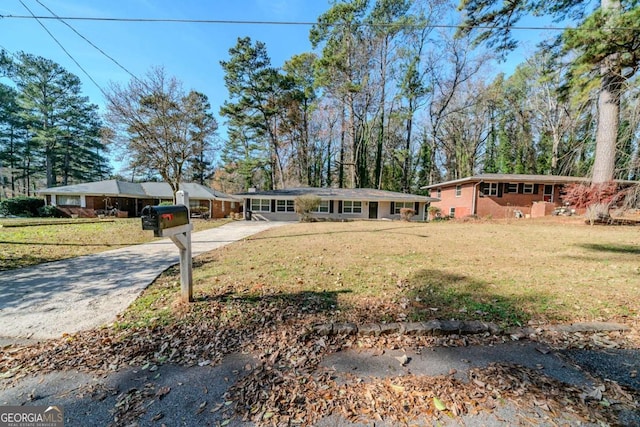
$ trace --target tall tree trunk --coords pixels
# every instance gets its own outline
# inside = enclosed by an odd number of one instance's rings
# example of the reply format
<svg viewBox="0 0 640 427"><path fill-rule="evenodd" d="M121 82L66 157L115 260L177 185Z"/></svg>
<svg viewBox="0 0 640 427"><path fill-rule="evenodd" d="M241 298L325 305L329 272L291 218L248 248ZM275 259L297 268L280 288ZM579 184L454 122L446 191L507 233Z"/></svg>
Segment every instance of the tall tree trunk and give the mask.
<svg viewBox="0 0 640 427"><path fill-rule="evenodd" d="M344 169L345 161L345 153L346 131L346 127L345 108L346 107L342 106L341 111L341 131L340 152L339 169L338 184L339 188L344 188L345 180L345 173Z"/></svg>
<svg viewBox="0 0 640 427"><path fill-rule="evenodd" d="M359 148L360 150L356 126L354 101L351 93L349 96L349 123L350 135L352 144L351 149L351 157L350 161L351 165L350 172L350 188L357 188L358 182Z"/></svg>
<svg viewBox="0 0 640 427"><path fill-rule="evenodd" d="M596 138L596 148L592 176L592 183L599 184L612 180L614 176L615 160L620 112L620 93L623 82L620 66L619 54L612 54L605 58L600 66L600 72L602 81L598 101L598 122ZM604 13L619 14L621 10L620 0L601 0L601 7Z"/></svg>
<svg viewBox="0 0 640 427"><path fill-rule="evenodd" d="M380 69L381 82L380 85L381 90L380 103L380 109L381 113L379 130L376 147L374 180L376 188L380 189L382 180L382 157L385 134L385 113L386 91L387 77L386 73L387 67L387 54L389 41L387 36L383 40L383 47L381 48Z"/></svg>
<svg viewBox="0 0 640 427"><path fill-rule="evenodd" d="M332 138L330 137L328 141L327 148L327 158L326 162L327 166L326 171L326 185L327 187L331 187L332 183L331 162L331 148ZM329 134L332 135L332 132Z"/></svg>
<svg viewBox="0 0 640 427"><path fill-rule="evenodd" d="M410 95L409 100L408 111L408 115L406 125L405 155L403 166L402 187L403 193L409 193L410 187L409 183L410 167L410 158L411 142L413 119L413 99Z"/></svg>
<svg viewBox="0 0 640 427"><path fill-rule="evenodd" d="M17 168L15 152L16 151L14 137L14 129L12 126L10 136L10 148L11 152L10 163L11 185L11 197L15 197L16 193L15 191L16 171Z"/></svg>
<svg viewBox="0 0 640 427"><path fill-rule="evenodd" d="M616 58L609 57L601 67L602 80L602 84L598 100L598 122L596 138L596 149L593 168L592 179L593 183L597 184L609 181L614 178L614 172L617 140L619 125L620 103L620 92L622 81L620 75L615 73L612 68L617 61L617 55L611 55Z"/></svg>

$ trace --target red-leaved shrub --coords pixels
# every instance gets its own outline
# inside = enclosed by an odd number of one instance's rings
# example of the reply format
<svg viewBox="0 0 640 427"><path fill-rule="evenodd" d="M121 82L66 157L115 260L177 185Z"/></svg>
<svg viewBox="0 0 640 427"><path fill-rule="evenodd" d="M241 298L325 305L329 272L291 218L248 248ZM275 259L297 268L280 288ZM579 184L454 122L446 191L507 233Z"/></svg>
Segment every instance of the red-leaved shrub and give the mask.
<svg viewBox="0 0 640 427"><path fill-rule="evenodd" d="M568 184L564 186L564 194L560 197L564 203L577 208L584 208L596 204L600 204L611 205L623 199L625 194L626 190L621 190L615 182L611 181L599 184L584 184L582 183Z"/></svg>

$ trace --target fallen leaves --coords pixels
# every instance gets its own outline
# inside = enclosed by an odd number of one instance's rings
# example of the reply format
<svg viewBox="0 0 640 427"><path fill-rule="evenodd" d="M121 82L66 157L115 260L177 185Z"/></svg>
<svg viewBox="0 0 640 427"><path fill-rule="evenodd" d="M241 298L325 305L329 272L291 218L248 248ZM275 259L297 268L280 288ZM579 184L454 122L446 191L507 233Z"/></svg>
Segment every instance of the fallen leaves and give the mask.
<svg viewBox="0 0 640 427"><path fill-rule="evenodd" d="M321 336L312 332L314 324L325 323L333 314L317 294L286 296L271 294L263 288L260 298L246 294L221 292L219 296L208 297L192 305L175 307L178 318L175 322L120 330L108 328L84 332L30 347L5 347L0 352L0 372L5 381L11 381L27 373L71 369L80 369L93 372L109 372L127 366L140 366L141 370L153 372L166 363L206 366L217 364L227 354L238 351L254 354L259 362L241 367L241 379L231 386L222 403L199 398L195 403L195 413L224 414L220 425L227 425L234 416L257 425L314 425L321 417L338 413L352 421L384 420L394 425L426 418L437 419L492 411L505 401L528 410L546 412L551 417L566 410L586 420L615 424L615 407L632 406L635 396L613 382L585 393L544 376L542 369L526 369L518 366L496 365L472 370L468 383L456 379L453 370L449 375L437 377L410 375L384 380L353 377L338 378L337 373L318 367L326 354L348 348L372 349L378 355L389 349L421 349L438 346L494 345L514 339L508 335L499 336L488 333L474 335L412 336L395 333L376 336L350 336L346 333ZM163 399L172 389L148 383L143 386L118 394L113 411L114 426L133 424L149 409L151 401ZM539 329L527 334L518 335L518 339L532 339L555 347L566 346L600 348L625 347L624 336L618 332L596 333L560 333ZM339 320L352 322L371 321L372 309L364 307ZM404 354L396 359L401 366L409 366L410 358ZM163 419L167 414L158 411L150 418L156 421ZM109 393L100 390L95 397L102 401ZM545 345L536 348L542 354L549 353ZM630 369L630 375L636 375L638 370Z"/></svg>

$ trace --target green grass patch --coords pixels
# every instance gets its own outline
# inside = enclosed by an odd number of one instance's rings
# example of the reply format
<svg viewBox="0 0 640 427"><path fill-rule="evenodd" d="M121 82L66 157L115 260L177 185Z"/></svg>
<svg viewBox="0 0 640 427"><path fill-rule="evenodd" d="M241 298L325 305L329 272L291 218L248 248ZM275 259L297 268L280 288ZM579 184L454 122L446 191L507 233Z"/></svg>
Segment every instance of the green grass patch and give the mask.
<svg viewBox="0 0 640 427"><path fill-rule="evenodd" d="M504 325L522 325L531 320L557 322L591 320L606 320L637 316L640 312L640 271L635 254L639 239L635 228L615 227L588 227L581 220L556 222L523 221L512 223L492 221L462 223L454 221L434 223L366 222L296 224L271 230L198 258L194 272L194 293L200 297L189 312L218 316L225 321L256 310L255 304L267 303L296 309L302 319L314 315L318 320L372 322L445 318L491 321ZM178 280L175 271L165 277ZM156 312L146 318L159 317Z"/></svg>
<svg viewBox="0 0 640 427"><path fill-rule="evenodd" d="M89 220L57 220L48 220L46 225L35 225L41 219L32 219L8 220L13 226L0 228L0 271L32 266L42 263L100 252L132 245L144 243L155 240L152 232L142 230L140 218L129 218L103 221ZM225 224L229 220L210 221L194 220L194 231L198 231L219 226Z"/></svg>

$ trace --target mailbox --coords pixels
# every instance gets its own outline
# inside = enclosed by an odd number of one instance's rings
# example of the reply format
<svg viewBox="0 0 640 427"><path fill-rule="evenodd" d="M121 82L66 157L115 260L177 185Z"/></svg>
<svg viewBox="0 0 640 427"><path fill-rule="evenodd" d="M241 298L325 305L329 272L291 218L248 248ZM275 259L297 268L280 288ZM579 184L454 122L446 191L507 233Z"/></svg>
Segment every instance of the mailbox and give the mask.
<svg viewBox="0 0 640 427"><path fill-rule="evenodd" d="M154 230L154 237L164 237L163 230L184 226L189 224L189 215L188 208L183 205L151 206L148 205L143 208L141 213L142 225L142 230Z"/></svg>

